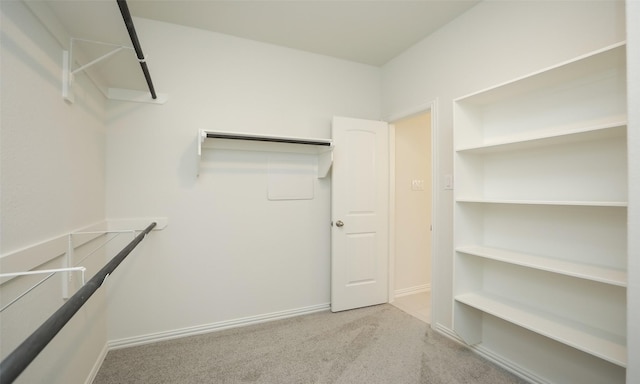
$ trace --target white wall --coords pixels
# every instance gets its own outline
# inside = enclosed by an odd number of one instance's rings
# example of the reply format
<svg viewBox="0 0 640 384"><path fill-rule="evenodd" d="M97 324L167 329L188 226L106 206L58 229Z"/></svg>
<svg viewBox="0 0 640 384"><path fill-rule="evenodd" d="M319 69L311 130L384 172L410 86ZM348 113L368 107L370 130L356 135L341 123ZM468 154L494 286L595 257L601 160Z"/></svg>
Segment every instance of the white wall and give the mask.
<svg viewBox="0 0 640 384"><path fill-rule="evenodd" d="M104 219L105 189L108 218L167 216L170 224L128 260L129 266L110 278L110 341L280 311L321 306L329 302L329 180L315 180L314 200L270 202L266 200L266 154L208 151L200 165L200 178L196 178L196 131L200 128L328 137L331 115L378 119L382 106L383 116L398 115L439 97L439 175L452 173L452 98L516 77L624 39L624 10L621 2L483 2L380 69L220 35L141 19L135 20L158 90L171 96L166 106L110 102L105 122L108 127L105 186L104 112L101 97L81 76L75 105L64 104L60 96L60 48L19 2L2 1L1 162L1 254L6 253ZM36 382L46 375L49 382L80 382L105 341L103 315L95 311L84 313L82 330L73 329L47 352L23 380ZM439 183L436 231L441 245L437 250L439 283L434 323L451 328L451 228L452 194ZM70 334L97 336L71 348L82 356L57 353L68 346ZM637 263L630 263L630 303L637 299ZM637 227L633 191L636 184L630 179L630 231ZM634 382L638 347L630 343L630 382ZM53 356L63 356L69 370L60 371ZM630 311L629 325L637 324L638 311ZM630 256L638 253L630 235ZM9 352L3 336L2 354ZM630 134L630 144L639 141ZM637 331L630 329L630 341Z"/></svg>
<svg viewBox="0 0 640 384"><path fill-rule="evenodd" d="M86 77L78 75L77 99L75 104L66 104L61 96L62 48L19 1L2 1L2 154L2 252L6 253L104 219L105 184L104 157L105 153L104 118L104 98L90 85L86 86Z"/></svg>
<svg viewBox="0 0 640 384"><path fill-rule="evenodd" d="M628 314L627 322L628 354L627 383L635 383L640 382L640 323L640 236L636 235L640 232L640 109L634 106L640 105L640 1L627 1L627 18L628 106L628 160L629 171L628 243L628 253L629 257L627 298Z"/></svg>
<svg viewBox="0 0 640 384"><path fill-rule="evenodd" d="M394 122L395 130L395 253L394 283L396 295L431 287L431 236L430 232L431 212L431 114L427 112ZM413 189L412 180L420 180L424 182L421 190Z"/></svg>
<svg viewBox="0 0 640 384"><path fill-rule="evenodd" d="M76 104L66 104L61 97L62 47L20 1L1 1L0 5L1 15L1 76L0 197L0 240L1 268L5 265L6 257L14 259L24 256L19 250L103 220L105 208L105 146L104 125L105 111L104 98L82 76L78 76ZM20 377L17 382L75 383L84 381L106 345L106 319L103 299L99 293L73 319ZM0 359L9 353L63 303L60 279L58 275L3 312L0 318ZM0 285L1 306L5 304L29 286L28 278L17 278ZM61 267L58 254L49 254L53 260L42 267ZM24 266L36 267L25 260Z"/></svg>
<svg viewBox="0 0 640 384"><path fill-rule="evenodd" d="M187 332L195 326L209 327L224 321L310 307L326 307L330 297L330 179L313 179L315 197L311 200L267 201L267 153L206 150L199 165L196 157L197 129L211 129L325 138L330 137L330 122L333 114L378 120L380 112L380 69L372 67L195 29L137 18L135 22L158 92L170 94L165 105L136 105L110 101L108 120L107 185L107 214L108 218L167 216L169 225L144 247L149 250L128 261L127 273L112 277L110 288L109 339L125 345L147 335L149 340L180 329Z"/></svg>
<svg viewBox="0 0 640 384"><path fill-rule="evenodd" d="M533 72L625 39L624 3L619 1L512 1L484 1L391 61L383 69L383 116L390 116L400 114L438 98L439 104L437 131L438 165L435 189L435 201L441 202L434 209L439 221L434 223L434 237L438 237L433 263L437 280L433 282L434 326L452 329L452 223L453 191L443 191L442 175L452 174L452 99Z"/></svg>

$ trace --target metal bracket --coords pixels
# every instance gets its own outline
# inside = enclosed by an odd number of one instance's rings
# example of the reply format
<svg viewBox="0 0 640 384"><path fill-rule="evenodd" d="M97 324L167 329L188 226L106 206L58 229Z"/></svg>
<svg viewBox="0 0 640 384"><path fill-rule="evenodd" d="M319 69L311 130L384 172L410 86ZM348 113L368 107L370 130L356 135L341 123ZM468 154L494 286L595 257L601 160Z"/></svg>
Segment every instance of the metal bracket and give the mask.
<svg viewBox="0 0 640 384"><path fill-rule="evenodd" d="M72 91L74 81L74 77L76 73L83 71L92 66L114 55L123 50L127 49L133 51L133 47L119 45L84 39L74 38L70 38L69 51L63 50L62 95L65 100L72 103L74 102L74 95ZM77 41L114 47L114 49L103 55L77 68L73 68L75 60L73 56L74 50L74 42Z"/></svg>
<svg viewBox="0 0 640 384"><path fill-rule="evenodd" d="M0 309L0 313L9 307L44 282L53 274L62 272L64 274L63 279L63 299L68 299L69 295L67 282L69 278L69 272L79 271L81 274L82 285L84 286L85 282L85 274L86 268L81 266L82 267L72 267L51 269L41 270L25 271L10 273L6 273L0 274L0 279L7 278L11 278L21 276L44 274L50 274L48 276L12 300L1 308Z"/></svg>

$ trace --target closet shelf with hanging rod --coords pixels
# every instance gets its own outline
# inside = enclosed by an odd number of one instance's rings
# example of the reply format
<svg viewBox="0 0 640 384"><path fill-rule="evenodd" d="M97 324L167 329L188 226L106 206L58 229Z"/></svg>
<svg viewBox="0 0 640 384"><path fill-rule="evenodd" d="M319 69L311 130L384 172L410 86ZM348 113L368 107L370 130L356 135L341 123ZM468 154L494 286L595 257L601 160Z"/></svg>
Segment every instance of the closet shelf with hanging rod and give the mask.
<svg viewBox="0 0 640 384"><path fill-rule="evenodd" d="M226 132L200 129L199 133L198 148L198 158L200 159L203 149L218 149L271 152L313 154L318 155L318 178L323 178L327 176L333 161L333 152L334 145L331 139L310 138L259 134L238 132Z"/></svg>
<svg viewBox="0 0 640 384"><path fill-rule="evenodd" d="M72 91L75 75L109 58L122 51L132 51L135 55L140 66L149 92L109 87L104 94L108 99L149 103L162 104L167 101L167 95L157 93L150 74L149 68L144 55L142 49L126 0L116 0L131 42L132 46L116 44L88 39L69 37L69 50L63 51L63 67L62 92L64 99L70 102L74 102L74 95ZM74 67L78 58L74 56L74 45L80 42L91 44L95 46L105 46L113 48L110 51L86 63L75 68Z"/></svg>

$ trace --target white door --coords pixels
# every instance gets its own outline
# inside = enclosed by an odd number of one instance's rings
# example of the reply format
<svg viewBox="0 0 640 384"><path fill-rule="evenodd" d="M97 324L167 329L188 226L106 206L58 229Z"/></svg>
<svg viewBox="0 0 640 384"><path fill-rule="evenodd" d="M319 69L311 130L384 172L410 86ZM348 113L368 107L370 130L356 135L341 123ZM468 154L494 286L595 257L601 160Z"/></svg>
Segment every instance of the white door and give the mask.
<svg viewBox="0 0 640 384"><path fill-rule="evenodd" d="M332 172L332 218L331 309L334 312L388 302L388 223L389 201L389 165L388 124L384 122L338 117L333 117L332 136L335 146L333 153L334 157Z"/></svg>

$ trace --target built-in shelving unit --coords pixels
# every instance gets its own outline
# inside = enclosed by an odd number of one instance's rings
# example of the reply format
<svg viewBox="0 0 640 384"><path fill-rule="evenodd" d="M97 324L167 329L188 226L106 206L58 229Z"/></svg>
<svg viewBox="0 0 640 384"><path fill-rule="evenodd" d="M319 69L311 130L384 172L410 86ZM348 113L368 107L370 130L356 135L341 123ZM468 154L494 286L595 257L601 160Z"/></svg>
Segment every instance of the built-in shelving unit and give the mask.
<svg viewBox="0 0 640 384"><path fill-rule="evenodd" d="M316 154L318 157L318 177L322 178L327 176L333 161L332 153L334 145L331 139L306 138L300 137L268 135L248 133L229 132L206 130L200 130L198 144L198 157L201 157L203 149L216 149L254 151L290 153Z"/></svg>
<svg viewBox="0 0 640 384"><path fill-rule="evenodd" d="M535 376L554 382L617 382L623 379L626 365L627 205L626 46L620 43L530 75L454 100L455 180L454 330L465 342L501 359L530 377ZM550 359L564 362L560 364L549 364ZM526 345L519 344L517 340L527 340Z"/></svg>

